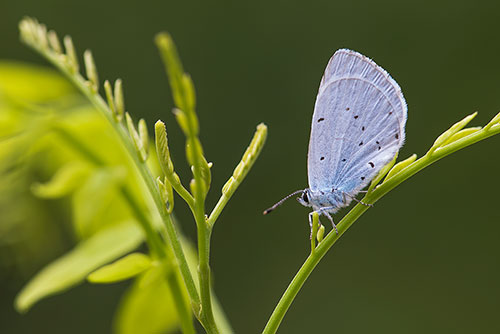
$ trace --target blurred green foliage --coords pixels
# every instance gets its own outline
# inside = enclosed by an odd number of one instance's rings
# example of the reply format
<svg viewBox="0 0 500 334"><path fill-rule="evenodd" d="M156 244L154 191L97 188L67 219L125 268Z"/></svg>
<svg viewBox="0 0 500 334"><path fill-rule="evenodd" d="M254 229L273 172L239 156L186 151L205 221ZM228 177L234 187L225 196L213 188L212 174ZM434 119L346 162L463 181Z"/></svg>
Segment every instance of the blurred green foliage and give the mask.
<svg viewBox="0 0 500 334"><path fill-rule="evenodd" d="M111 131L108 123L71 88L66 81L52 71L19 63L1 63L0 67L1 109L0 157L2 162L0 200L2 260L0 265L5 266L13 273L14 267L21 275L26 266L30 275L34 268L63 249L55 246L64 243L61 233L67 233L74 241L74 248L47 266L35 276L16 299L16 308L23 313L41 298L64 291L84 281L89 273L139 247L143 240L143 234L118 190L121 185L126 184L133 188L141 206L147 211L147 199L142 197L125 151ZM145 272L119 305L116 327L118 333L137 333L140 327L152 333L177 328L178 321L165 280L158 273L163 267L156 266ZM52 221L54 217L67 217L57 225ZM158 170L155 159L151 159L153 170ZM49 213L45 208L53 206ZM48 243L55 247L46 247Z"/></svg>
<svg viewBox="0 0 500 334"><path fill-rule="evenodd" d="M33 104L57 100L62 96L69 96L75 92L68 82L52 71L32 65L2 61L0 65L0 139L0 180L0 235L0 267L15 277L23 279L32 274L35 267L39 266L67 246L64 241L65 227L64 210L60 210L59 221L53 219L52 214L55 208L46 205L29 191L31 186L36 180L47 178L58 164L33 146L43 144L38 140L44 136L44 124L48 113L43 112ZM49 243L53 247L46 247Z"/></svg>
<svg viewBox="0 0 500 334"><path fill-rule="evenodd" d="M130 1L88 1L84 2L7 0L0 2L1 57L26 60L45 65L45 61L19 43L17 23L23 15L34 15L58 30L72 35L81 47L92 46L102 77L124 77L128 109L152 123L161 114L169 125L175 119L167 114L173 102L165 92L167 84L151 38L161 29L172 32L197 86L199 113L207 156L215 163L212 182L217 189L224 184L250 134L245 125L265 121L270 127L270 138L260 164L224 213L214 233L215 286L239 334L260 332L279 296L309 251L307 211L292 202L271 217L262 217L260 212L285 193L306 185L306 153L312 107L322 71L333 50L347 46L371 57L390 72L402 88L409 105L408 139L400 155L423 154L437 136L454 121L477 110L481 112L473 124L485 124L499 109L500 68L497 59L500 4L495 1L434 1L414 2L388 1L238 2L171 2L141 3ZM430 167L371 209L325 259L302 290L281 327L282 333L331 332L334 325L336 333L472 333L498 333L500 326L497 320L500 297L499 235L498 190L496 173L500 158L495 154L500 138L493 138ZM34 271L76 244L68 201L41 201L28 190L36 182L44 184L58 171L57 165L45 172L42 163L22 172L12 188L3 171L0 185L2 197L1 223L2 237L2 276L0 331L8 333L109 333L111 316L127 283L104 287L83 285L64 295L41 302L21 317L11 309L15 293ZM172 159L183 163L183 141L171 140ZM178 204L175 210L181 221L190 216L187 209ZM34 92L47 96L54 91L35 86ZM7 214L24 222L13 229ZM194 240L194 226L182 225L185 232ZM181 130L169 127L170 138L178 138ZM214 204L219 196L214 193L207 198ZM6 206L23 210L2 210ZM1 98L2 111L7 103Z"/></svg>

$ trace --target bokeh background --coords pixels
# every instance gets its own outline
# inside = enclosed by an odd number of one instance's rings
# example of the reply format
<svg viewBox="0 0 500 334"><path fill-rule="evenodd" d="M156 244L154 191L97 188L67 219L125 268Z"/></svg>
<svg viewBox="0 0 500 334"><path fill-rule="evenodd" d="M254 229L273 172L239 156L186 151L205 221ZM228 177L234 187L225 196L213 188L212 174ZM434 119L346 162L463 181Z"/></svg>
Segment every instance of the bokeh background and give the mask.
<svg viewBox="0 0 500 334"><path fill-rule="evenodd" d="M163 67L153 42L154 34L165 29L173 34L186 70L192 75L197 91L202 140L209 160L214 162L212 191L208 197L209 208L216 204L221 188L234 168L259 122L265 122L269 128L268 140L260 158L220 218L214 231L212 253L215 289L237 333L260 333L283 291L309 252L308 210L291 201L268 217L260 212L290 192L307 186L306 158L311 116L319 82L327 61L336 49L346 47L364 53L386 69L400 84L408 104L407 141L399 156L404 158L415 152L421 156L443 130L469 113L480 111L472 125L483 125L500 110L500 2L494 1L241 1L35 1L0 0L0 58L49 65L18 41L17 22L25 15L34 16L60 34L71 34L79 51L92 48L101 78L124 78L127 109L136 117L145 117L150 125L159 118L167 121L175 165L184 167L183 138L170 111L173 105ZM401 185L367 212L329 252L304 286L282 323L279 333L500 333L498 318L500 307L500 214L498 208L500 135L444 159ZM12 310L13 298L30 276L51 259L46 259L21 273L0 272L0 333L109 333L114 309L128 283L104 286L84 284L64 294L43 300L23 316ZM187 208L177 202L176 213L186 234L195 241L195 229ZM71 248L71 239L68 235L64 247Z"/></svg>

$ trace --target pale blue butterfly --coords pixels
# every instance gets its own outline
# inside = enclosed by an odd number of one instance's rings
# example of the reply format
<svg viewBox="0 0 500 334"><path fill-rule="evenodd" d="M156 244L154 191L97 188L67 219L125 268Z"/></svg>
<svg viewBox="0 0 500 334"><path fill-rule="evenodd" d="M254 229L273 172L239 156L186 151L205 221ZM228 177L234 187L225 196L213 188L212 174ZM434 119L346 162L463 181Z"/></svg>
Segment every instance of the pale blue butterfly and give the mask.
<svg viewBox="0 0 500 334"><path fill-rule="evenodd" d="M340 49L331 57L321 81L315 105L312 122L308 156L308 174L309 188L292 193L264 212L269 213L290 197L301 194L298 200L304 206L312 207L314 211L309 214L309 221L311 225L313 212L326 216L337 229L331 216L341 208L348 206L358 193L369 184L382 168L391 161L404 143L405 135L404 129L407 117L407 106L399 85L390 76L387 72L370 59L352 50Z"/></svg>

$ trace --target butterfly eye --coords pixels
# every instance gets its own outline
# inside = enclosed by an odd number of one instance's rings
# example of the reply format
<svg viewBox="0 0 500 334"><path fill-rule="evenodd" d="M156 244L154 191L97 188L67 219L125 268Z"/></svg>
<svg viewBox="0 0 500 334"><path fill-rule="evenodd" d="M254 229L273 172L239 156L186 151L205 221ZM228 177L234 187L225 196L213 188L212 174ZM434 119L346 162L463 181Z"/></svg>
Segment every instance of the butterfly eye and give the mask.
<svg viewBox="0 0 500 334"><path fill-rule="evenodd" d="M305 203L309 203L309 198L308 200L307 192L304 192L302 195L302 199Z"/></svg>

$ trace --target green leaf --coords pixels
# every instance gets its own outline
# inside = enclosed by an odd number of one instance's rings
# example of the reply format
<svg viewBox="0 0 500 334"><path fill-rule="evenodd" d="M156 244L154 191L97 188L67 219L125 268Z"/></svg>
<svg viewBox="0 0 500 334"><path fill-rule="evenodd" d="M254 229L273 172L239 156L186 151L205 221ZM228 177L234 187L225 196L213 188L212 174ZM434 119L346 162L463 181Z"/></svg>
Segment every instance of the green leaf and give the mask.
<svg viewBox="0 0 500 334"><path fill-rule="evenodd" d="M462 130L456 133L448 139L441 145L444 146L445 146L453 142L469 135L478 131L482 129L481 127L471 127Z"/></svg>
<svg viewBox="0 0 500 334"><path fill-rule="evenodd" d="M125 112L125 107L123 89L122 79L118 79L115 81L114 92L114 102L116 110L117 116L117 121L121 121Z"/></svg>
<svg viewBox="0 0 500 334"><path fill-rule="evenodd" d="M146 149L143 145L143 141L138 131L137 131L132 119L129 113L125 113L128 130L133 143L137 153L139 156L142 162L146 161L147 157L147 153ZM145 128L145 125L143 125L143 132Z"/></svg>
<svg viewBox="0 0 500 334"><path fill-rule="evenodd" d="M138 247L143 239L143 235L139 225L132 221L128 221L100 231L87 240L81 242L72 250L51 263L40 271L22 290L17 296L15 300L15 308L20 312L26 312L34 304L40 300L48 296L65 291L82 282L90 272L103 265L125 254Z"/></svg>
<svg viewBox="0 0 500 334"><path fill-rule="evenodd" d="M91 51L87 49L84 53L84 62L88 79L91 86L95 93L99 90L99 81L98 74L93 56Z"/></svg>
<svg viewBox="0 0 500 334"><path fill-rule="evenodd" d="M171 37L167 32L156 34L155 41L162 57L167 73L175 104L182 110L186 111L187 107L184 85L183 84L183 77L184 71L175 46Z"/></svg>
<svg viewBox="0 0 500 334"><path fill-rule="evenodd" d="M51 180L45 183L36 183L32 185L32 192L37 196L43 198L59 198L67 195L74 191L79 186L86 181L86 178L89 172L89 167L86 165L79 162L72 162L66 164L58 170Z"/></svg>
<svg viewBox="0 0 500 334"><path fill-rule="evenodd" d="M77 233L81 238L85 238L91 235L107 221L104 217L109 214L113 214L112 205L113 201L117 201L117 185L125 176L125 171L118 167L116 168L105 168L99 169L95 172L87 179L86 183L75 192L73 198L73 222Z"/></svg>
<svg viewBox="0 0 500 334"><path fill-rule="evenodd" d="M416 160L417 156L415 153L408 158L398 163L388 172L384 182L392 177L398 173Z"/></svg>
<svg viewBox="0 0 500 334"><path fill-rule="evenodd" d="M135 281L133 286L128 290L121 302L114 321L115 333L120 334L155 333L166 333L171 332L179 327L179 321L176 309L171 293L165 280L166 272L162 267L153 267Z"/></svg>
<svg viewBox="0 0 500 334"><path fill-rule="evenodd" d="M68 66L72 73L75 73L79 71L79 66L78 59L73 42L71 37L66 35L63 39L63 41L65 48L68 61Z"/></svg>
<svg viewBox="0 0 500 334"><path fill-rule="evenodd" d="M446 143L450 137L451 137L466 126L472 119L474 119L477 114L477 112L473 113L473 114L469 115L460 121L451 126L451 127L439 136L435 141L433 145L427 154L431 154L438 148L444 145L445 141Z"/></svg>
<svg viewBox="0 0 500 334"><path fill-rule="evenodd" d="M87 281L94 283L111 283L120 281L131 278L141 273L145 270L151 267L152 263L151 258L141 253L132 253L110 264L104 266L98 269L87 276Z"/></svg>
<svg viewBox="0 0 500 334"><path fill-rule="evenodd" d="M0 63L0 95L4 94L11 98L20 99L33 102L37 101L41 102L59 98L62 96L68 95L74 92L74 89L70 83L55 71L44 67L18 62L1 60Z"/></svg>

